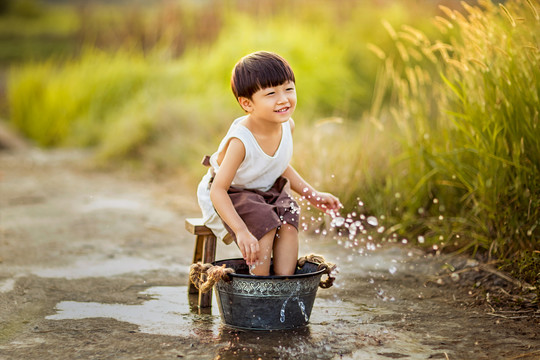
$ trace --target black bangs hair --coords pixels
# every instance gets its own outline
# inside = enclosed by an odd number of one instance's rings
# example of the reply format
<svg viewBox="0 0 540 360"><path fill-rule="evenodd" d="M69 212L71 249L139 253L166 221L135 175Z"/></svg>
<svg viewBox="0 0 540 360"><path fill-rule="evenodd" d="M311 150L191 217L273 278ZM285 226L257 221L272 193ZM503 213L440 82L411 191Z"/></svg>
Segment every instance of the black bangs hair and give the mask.
<svg viewBox="0 0 540 360"><path fill-rule="evenodd" d="M242 58L234 67L231 79L231 84L232 90L236 98L243 97L250 99L254 93L261 89L269 87L277 86L289 81L295 82L294 74L288 62L277 54L263 51L259 51L248 55Z"/></svg>

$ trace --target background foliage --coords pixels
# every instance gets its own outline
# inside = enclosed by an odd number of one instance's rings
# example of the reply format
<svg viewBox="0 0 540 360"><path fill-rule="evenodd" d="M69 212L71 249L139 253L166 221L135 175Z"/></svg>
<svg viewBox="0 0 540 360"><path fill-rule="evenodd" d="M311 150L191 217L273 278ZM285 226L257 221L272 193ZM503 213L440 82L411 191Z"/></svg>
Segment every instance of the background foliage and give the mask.
<svg viewBox="0 0 540 360"><path fill-rule="evenodd" d="M9 70L4 107L0 107L15 128L41 146L93 147L96 152L96 162L103 166L129 166L157 172L180 173L195 184L204 171L198 160L213 151L232 119L242 114L228 88L231 66L244 54L263 49L278 52L289 60L296 72L299 103L296 119L294 166L313 184L339 195L349 213L377 215L387 230L380 237L390 242L394 233L437 251L442 249L468 251L496 260L530 282L537 283L540 271L540 227L539 30L538 2L531 0L512 0L500 5L481 0L476 6L450 1L437 8L432 1L268 1L195 1L78 3L74 6L13 0L0 13L0 60ZM57 45L44 49L34 45L45 38ZM14 39L31 51L14 51Z"/></svg>

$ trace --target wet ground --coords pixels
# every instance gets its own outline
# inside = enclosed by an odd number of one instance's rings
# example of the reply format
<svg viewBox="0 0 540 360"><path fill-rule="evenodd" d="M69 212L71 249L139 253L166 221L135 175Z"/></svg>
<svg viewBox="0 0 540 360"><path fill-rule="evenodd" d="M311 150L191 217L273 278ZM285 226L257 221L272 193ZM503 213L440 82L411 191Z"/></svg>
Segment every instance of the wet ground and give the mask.
<svg viewBox="0 0 540 360"><path fill-rule="evenodd" d="M468 289L447 277L438 277L450 263L464 267L477 265L471 260L428 256L405 246L385 247L372 251L366 256L354 255L331 238L302 236L300 254L319 253L340 266L336 284L331 289L319 289L308 326L299 330L265 332L235 330L222 325L216 304L210 312L200 312L191 305L187 292L187 277L193 249L193 237L184 230L184 218L199 215L194 194L178 181L137 180L123 172L101 173L86 168L86 155L72 152L43 152L31 150L14 154L0 152L0 359L395 359L540 359L539 323L534 317L508 316L472 301ZM238 257L237 248L218 245L218 258Z"/></svg>

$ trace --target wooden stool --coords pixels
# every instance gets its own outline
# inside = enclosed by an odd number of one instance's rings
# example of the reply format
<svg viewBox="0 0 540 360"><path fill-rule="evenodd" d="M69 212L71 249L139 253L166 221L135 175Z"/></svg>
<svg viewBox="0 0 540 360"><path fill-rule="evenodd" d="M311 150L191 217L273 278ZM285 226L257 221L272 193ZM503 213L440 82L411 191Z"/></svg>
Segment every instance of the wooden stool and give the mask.
<svg viewBox="0 0 540 360"><path fill-rule="evenodd" d="M217 241L215 236L210 229L203 224L203 219L199 218L186 218L185 225L186 229L192 234L196 235L196 239L193 259L193 263L201 262L206 263L211 263L215 261ZM189 279L189 293L194 294L198 293L198 307L201 308L212 307L212 290L202 294Z"/></svg>

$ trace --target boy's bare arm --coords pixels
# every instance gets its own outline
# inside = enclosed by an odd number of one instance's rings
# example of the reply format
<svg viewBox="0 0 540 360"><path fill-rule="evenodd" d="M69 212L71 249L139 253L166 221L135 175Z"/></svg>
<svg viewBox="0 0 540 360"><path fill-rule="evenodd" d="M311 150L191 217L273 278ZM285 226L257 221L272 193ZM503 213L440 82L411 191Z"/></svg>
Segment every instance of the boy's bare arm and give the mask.
<svg viewBox="0 0 540 360"><path fill-rule="evenodd" d="M257 240L249 231L246 225L236 211L227 192L245 155L245 149L243 144L239 139L233 138L229 143L219 169L212 183L210 193L210 197L217 212L223 221L232 229L236 236L237 243L242 254L248 265L250 265L257 261L259 256L259 245Z"/></svg>
<svg viewBox="0 0 540 360"><path fill-rule="evenodd" d="M342 205L337 197L329 193L318 191L300 176L290 164L282 175L289 180L292 190L304 197L312 204L320 210L326 212L333 211L338 212Z"/></svg>

